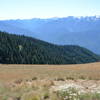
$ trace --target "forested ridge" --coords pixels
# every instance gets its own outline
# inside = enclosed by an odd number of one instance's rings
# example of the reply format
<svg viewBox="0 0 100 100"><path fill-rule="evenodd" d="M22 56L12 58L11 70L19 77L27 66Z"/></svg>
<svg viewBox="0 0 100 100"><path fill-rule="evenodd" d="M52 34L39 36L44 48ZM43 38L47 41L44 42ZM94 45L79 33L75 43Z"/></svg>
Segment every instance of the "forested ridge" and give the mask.
<svg viewBox="0 0 100 100"><path fill-rule="evenodd" d="M71 16L66 16L68 17L56 18L49 18L45 19L39 18L25 19L21 19L13 20L15 19L9 20L0 20L0 30L3 31L14 34L23 35L32 37L37 38L41 40L46 41L50 43L61 45L67 45L69 44L78 45L82 47L84 47L88 49L97 54L100 54L100 44L99 46L100 40L100 16L83 16L79 17Z"/></svg>
<svg viewBox="0 0 100 100"><path fill-rule="evenodd" d="M0 32L0 63L3 64L74 64L87 63L100 61L100 57L87 49L84 48L79 46L73 45L66 45L64 46L51 44L37 39L20 35L15 35L9 34L5 32Z"/></svg>

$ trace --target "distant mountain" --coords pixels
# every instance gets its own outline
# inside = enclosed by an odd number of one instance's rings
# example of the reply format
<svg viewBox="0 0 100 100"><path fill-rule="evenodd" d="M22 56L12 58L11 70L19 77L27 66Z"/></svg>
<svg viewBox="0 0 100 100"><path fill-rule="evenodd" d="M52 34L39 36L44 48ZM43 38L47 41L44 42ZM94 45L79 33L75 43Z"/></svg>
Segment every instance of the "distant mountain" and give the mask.
<svg viewBox="0 0 100 100"><path fill-rule="evenodd" d="M0 32L0 63L5 64L76 64L87 63L100 61L100 56L99 56L88 50L79 46L71 45L59 46L61 45L55 45L39 40L34 38L28 37L17 35L8 34L4 32Z"/></svg>
<svg viewBox="0 0 100 100"><path fill-rule="evenodd" d="M62 18L57 18L43 19L33 18L35 19L17 20L8 20L0 21L0 29L1 31L5 31L11 33L19 34L33 37L53 43L63 45L69 45L67 44L75 45L79 45L89 49L96 53L100 54L100 45L99 47L100 39L100 17L93 16L91 17L84 17L76 18L78 17L68 16L70 17Z"/></svg>

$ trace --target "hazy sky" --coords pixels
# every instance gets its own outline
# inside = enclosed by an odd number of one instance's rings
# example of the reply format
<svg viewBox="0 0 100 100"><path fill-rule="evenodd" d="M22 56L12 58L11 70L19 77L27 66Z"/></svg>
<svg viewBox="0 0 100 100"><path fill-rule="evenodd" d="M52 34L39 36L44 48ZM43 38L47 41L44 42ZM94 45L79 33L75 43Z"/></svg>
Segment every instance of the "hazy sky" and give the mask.
<svg viewBox="0 0 100 100"><path fill-rule="evenodd" d="M89 16L100 15L100 0L0 0L0 19L16 19L21 18L19 19L34 18L43 18L58 17L75 16Z"/></svg>

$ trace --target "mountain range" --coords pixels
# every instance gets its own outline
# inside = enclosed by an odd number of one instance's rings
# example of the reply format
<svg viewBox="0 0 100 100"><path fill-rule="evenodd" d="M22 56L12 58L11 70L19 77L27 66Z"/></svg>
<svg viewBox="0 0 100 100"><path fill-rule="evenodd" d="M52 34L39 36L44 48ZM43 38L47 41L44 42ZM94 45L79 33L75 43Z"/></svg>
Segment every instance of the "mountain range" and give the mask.
<svg viewBox="0 0 100 100"><path fill-rule="evenodd" d="M1 20L0 23L0 30L3 31L20 35L30 36L38 39L46 41L52 43L60 45L78 45L86 48L98 54L100 54L100 44L99 46L100 40L100 17L95 16L85 17L79 17L68 16L70 17L60 18L55 18L43 19L35 18L31 19L27 19L19 20L21 19L13 20Z"/></svg>

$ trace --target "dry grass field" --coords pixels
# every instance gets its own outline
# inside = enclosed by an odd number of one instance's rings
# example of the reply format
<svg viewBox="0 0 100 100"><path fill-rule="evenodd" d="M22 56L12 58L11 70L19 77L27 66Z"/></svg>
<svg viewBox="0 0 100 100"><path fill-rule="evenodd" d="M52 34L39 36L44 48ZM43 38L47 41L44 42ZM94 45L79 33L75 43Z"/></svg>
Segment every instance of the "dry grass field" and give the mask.
<svg viewBox="0 0 100 100"><path fill-rule="evenodd" d="M49 79L63 78L65 79L69 78L80 79L80 78L87 79L93 79L97 80L100 79L100 63L92 63L90 64L80 64L76 65L78 64L74 65L0 65L0 81L6 82L7 81L12 81L18 79L25 79L32 78L36 77L40 79L42 78Z"/></svg>
<svg viewBox="0 0 100 100"><path fill-rule="evenodd" d="M100 100L100 63L92 63L88 64L64 65L2 65L1 63L0 68L0 100ZM71 98L69 93L73 93L72 98ZM66 91L61 91L64 89L66 89ZM81 94L81 95L78 94L82 93ZM76 92L76 96L75 94Z"/></svg>

